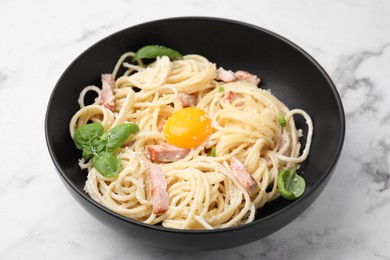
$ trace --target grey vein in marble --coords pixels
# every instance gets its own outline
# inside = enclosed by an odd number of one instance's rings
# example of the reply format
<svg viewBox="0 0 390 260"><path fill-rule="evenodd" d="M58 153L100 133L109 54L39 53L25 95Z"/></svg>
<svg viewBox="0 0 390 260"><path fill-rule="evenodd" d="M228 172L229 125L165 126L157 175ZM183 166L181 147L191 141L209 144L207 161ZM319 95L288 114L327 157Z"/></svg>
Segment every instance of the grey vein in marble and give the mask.
<svg viewBox="0 0 390 260"><path fill-rule="evenodd" d="M382 94L371 80L370 78L366 77L359 78L355 74L356 70L368 59L373 57L377 57L382 56L384 52L390 45L388 42L382 46L376 51L363 51L361 52L342 59L336 74L334 77L335 84L339 87L338 88L341 97L345 99L348 92L353 92L360 91L364 93L365 97L364 101L360 103L358 107L350 111L346 110L346 117L352 116L361 115L365 113L372 112L377 112L379 108L379 104L382 100Z"/></svg>
<svg viewBox="0 0 390 260"><path fill-rule="evenodd" d="M389 189L390 179L390 169L388 161L390 158L390 143L384 139L371 143L370 155L366 155L371 159L367 162L362 162L362 169L365 174L369 175L372 180L376 183L381 184L382 187L378 190L381 192L385 190Z"/></svg>
<svg viewBox="0 0 390 260"><path fill-rule="evenodd" d="M363 51L345 58L339 68L338 74L335 81L340 90L340 94L344 101L347 119L347 134L353 132L360 133L360 137L359 141L362 145L359 150L353 151L353 160L360 165L360 174L367 175L372 183L381 186L377 190L380 192L388 190L390 178L390 147L389 138L390 126L389 122L390 116L390 106L383 89L377 85L384 83L380 80L376 79L372 77L372 72L360 74L358 72L367 62L389 56L390 44L386 43L377 50L373 51Z"/></svg>

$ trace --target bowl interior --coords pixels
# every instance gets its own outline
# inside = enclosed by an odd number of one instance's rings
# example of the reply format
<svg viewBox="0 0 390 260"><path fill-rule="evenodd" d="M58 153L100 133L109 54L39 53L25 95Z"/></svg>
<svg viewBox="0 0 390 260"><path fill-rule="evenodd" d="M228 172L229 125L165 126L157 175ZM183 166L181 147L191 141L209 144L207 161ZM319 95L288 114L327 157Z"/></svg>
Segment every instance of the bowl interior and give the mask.
<svg viewBox="0 0 390 260"><path fill-rule="evenodd" d="M302 168L307 185L303 198L310 195L316 187L328 177L336 163L341 150L344 136L344 115L340 99L332 82L320 66L308 55L299 48L285 39L271 32L249 25L220 19L198 18L177 18L151 22L126 29L110 36L97 43L80 55L68 68L57 83L48 105L46 119L46 137L50 153L62 178L81 196L93 202L83 190L86 173L80 170L77 162L81 155L74 145L69 133L69 122L74 113L79 109L77 101L81 89L88 85L95 84L99 86L100 74L111 72L118 59L124 52L136 50L148 44L158 44L173 48L184 54L196 53L204 56L219 66L233 70L246 70L258 75L262 80L261 87L268 89L291 109L300 108L306 111L312 117L314 124L314 134L310 156ZM299 200L291 202L281 199L277 199L260 210L256 216L256 222L279 212L291 204L300 203ZM305 125L301 118L296 118L298 125L306 129Z"/></svg>

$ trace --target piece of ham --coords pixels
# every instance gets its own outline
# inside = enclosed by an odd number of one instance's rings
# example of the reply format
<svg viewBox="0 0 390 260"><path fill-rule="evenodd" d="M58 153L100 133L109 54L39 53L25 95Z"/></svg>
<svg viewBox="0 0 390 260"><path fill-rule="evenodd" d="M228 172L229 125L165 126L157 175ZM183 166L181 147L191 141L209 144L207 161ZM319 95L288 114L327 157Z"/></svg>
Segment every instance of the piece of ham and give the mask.
<svg viewBox="0 0 390 260"><path fill-rule="evenodd" d="M197 104L197 99L196 95L192 94L179 93L179 98L181 102L183 107L187 107L194 106Z"/></svg>
<svg viewBox="0 0 390 260"><path fill-rule="evenodd" d="M114 111L114 103L115 99L113 91L115 85L115 81L112 75L113 74L102 74L101 77L102 85L101 98L100 103L105 107L111 110L112 111Z"/></svg>
<svg viewBox="0 0 390 260"><path fill-rule="evenodd" d="M241 184L247 191L250 196L254 192L258 185L250 173L248 173L245 167L238 159L232 158L230 161L230 166L232 170L234 175Z"/></svg>
<svg viewBox="0 0 390 260"><path fill-rule="evenodd" d="M236 100L237 100L238 97L235 92L231 91L227 91L225 94L225 98L231 103L232 103ZM243 106L244 104L244 102L238 102L234 105L238 107L240 106Z"/></svg>
<svg viewBox="0 0 390 260"><path fill-rule="evenodd" d="M258 85L260 82L260 78L259 78L255 75L245 71L239 70L240 71L236 71L234 74L237 78L248 82L253 84Z"/></svg>
<svg viewBox="0 0 390 260"><path fill-rule="evenodd" d="M152 201L153 213L155 214L159 214L163 213L167 211L169 206L169 197L167 191L167 182L163 172L160 168L155 166L151 166L149 170L149 175L151 183L151 189Z"/></svg>
<svg viewBox="0 0 390 260"><path fill-rule="evenodd" d="M216 79L227 83L232 82L238 80L243 80L253 84L258 85L260 82L260 78L255 75L250 73L246 71L239 70L235 72L228 70L223 69L223 67L219 67L217 70L217 75Z"/></svg>
<svg viewBox="0 0 390 260"><path fill-rule="evenodd" d="M232 91L227 91L225 94L225 98L229 100L228 101L231 103L233 102L237 99L237 95Z"/></svg>
<svg viewBox="0 0 390 260"><path fill-rule="evenodd" d="M234 73L234 72L230 70L226 70L222 67L219 67L216 72L217 72L217 80L220 80L224 82L232 82L236 80L237 78Z"/></svg>
<svg viewBox="0 0 390 260"><path fill-rule="evenodd" d="M149 155L150 160L154 162L172 162L177 161L183 158L189 153L190 149L177 147L172 145L167 144L163 143L165 144L155 145L148 145L147 147L147 151Z"/></svg>

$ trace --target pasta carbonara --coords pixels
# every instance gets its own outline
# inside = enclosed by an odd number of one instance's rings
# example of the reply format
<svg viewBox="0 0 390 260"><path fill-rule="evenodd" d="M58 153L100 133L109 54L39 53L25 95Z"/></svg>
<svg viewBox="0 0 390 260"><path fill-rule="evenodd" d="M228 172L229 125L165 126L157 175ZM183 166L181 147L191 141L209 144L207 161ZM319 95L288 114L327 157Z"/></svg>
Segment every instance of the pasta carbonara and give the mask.
<svg viewBox="0 0 390 260"><path fill-rule="evenodd" d="M101 75L102 87L88 86L81 91L79 100L80 108L70 121L70 133L73 138L78 128L92 122L100 122L105 132L126 123L136 123L140 129L138 133L130 135L122 145L112 153L120 159L119 172L114 176L106 176L98 172L91 159L80 159L79 166L89 172L84 189L94 200L111 210L131 219L151 224L160 224L165 227L183 229L209 229L230 227L254 221L256 209L280 196L278 189L278 175L282 170L296 167L308 157L313 131L313 124L308 114L300 109L290 110L269 91L258 87L260 80L257 76L245 71L234 72L219 68L201 55L187 55L179 59L171 59L167 56L161 56L145 67L140 60L136 66L129 61L136 53L123 53L112 73ZM303 116L307 125L306 146L301 148L300 139L303 131L295 127L293 115ZM84 104L85 94L92 91L98 94L93 104ZM117 75L119 70L125 70L125 74Z"/></svg>

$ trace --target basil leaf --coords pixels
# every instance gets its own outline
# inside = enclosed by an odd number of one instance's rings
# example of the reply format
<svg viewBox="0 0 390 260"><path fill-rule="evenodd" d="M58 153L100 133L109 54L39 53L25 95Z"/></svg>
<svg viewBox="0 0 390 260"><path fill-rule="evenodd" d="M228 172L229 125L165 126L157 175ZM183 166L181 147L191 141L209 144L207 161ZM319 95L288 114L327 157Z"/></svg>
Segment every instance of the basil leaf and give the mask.
<svg viewBox="0 0 390 260"><path fill-rule="evenodd" d="M120 170L121 162L121 160L115 155L109 152L103 152L103 153L96 155L92 158L92 161L93 165L97 171L105 177L112 177L117 176Z"/></svg>
<svg viewBox="0 0 390 260"><path fill-rule="evenodd" d="M138 50L133 58L133 62L140 59L146 58L150 59L154 59L160 56L167 56L171 59L180 58L183 56L180 53L172 49L163 46L155 45L147 45Z"/></svg>
<svg viewBox="0 0 390 260"><path fill-rule="evenodd" d="M82 156L83 156L84 159L88 159L91 156L96 155L102 152L106 149L106 141L101 140L99 139L95 139L94 141L93 139L91 146L88 146L84 147Z"/></svg>
<svg viewBox="0 0 390 260"><path fill-rule="evenodd" d="M121 161L117 156L112 154L112 152L121 146L127 139L130 135L139 132L139 128L137 124L131 123L123 124L112 129L105 133L102 124L98 123L90 123L92 124L87 124L80 127L75 131L74 138L74 142L78 149L84 150L83 151L82 155L84 159L88 159L92 157L92 162L96 170L105 177L114 177L120 172Z"/></svg>
<svg viewBox="0 0 390 260"><path fill-rule="evenodd" d="M105 144L106 151L113 151L120 147L128 138L130 135L139 132L139 128L137 124L133 123L127 123L115 127L110 130L106 133L101 136L100 140L106 143Z"/></svg>
<svg viewBox="0 0 390 260"><path fill-rule="evenodd" d="M280 172L278 176L278 189L280 193L284 198L289 200L293 200L301 196L303 193L305 189L306 185L305 180L300 176L296 174L296 170L294 169L288 169L290 170L285 170Z"/></svg>
<svg viewBox="0 0 390 260"><path fill-rule="evenodd" d="M83 151L82 154L82 156L85 160L89 158L94 155L94 154L90 146L86 146L82 151Z"/></svg>
<svg viewBox="0 0 390 260"><path fill-rule="evenodd" d="M85 150L83 149L87 147L92 147L92 145L93 141L101 136L104 131L103 125L100 123L90 123L92 124L87 124L79 127L75 132L74 137L74 142L77 148L81 150Z"/></svg>
<svg viewBox="0 0 390 260"><path fill-rule="evenodd" d="M106 149L106 142L102 140L98 139L97 139L92 142L92 147L91 149L94 155L98 154L102 152Z"/></svg>

